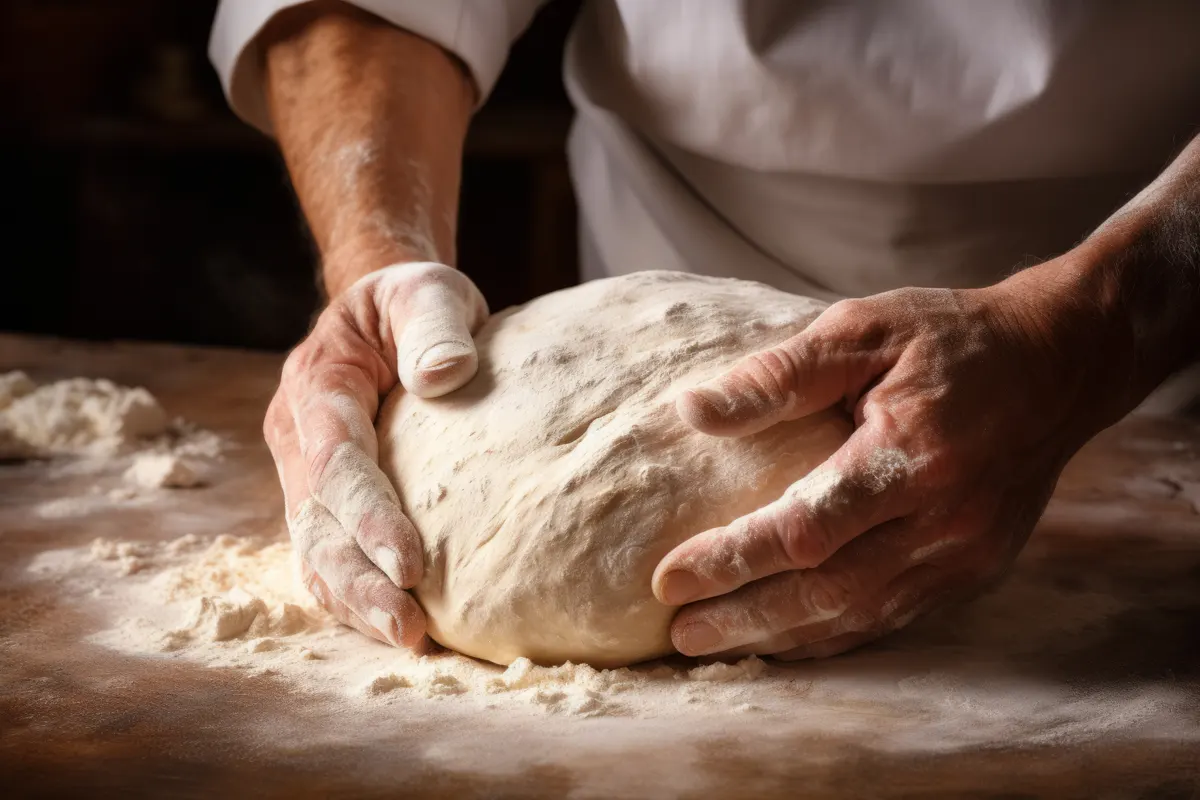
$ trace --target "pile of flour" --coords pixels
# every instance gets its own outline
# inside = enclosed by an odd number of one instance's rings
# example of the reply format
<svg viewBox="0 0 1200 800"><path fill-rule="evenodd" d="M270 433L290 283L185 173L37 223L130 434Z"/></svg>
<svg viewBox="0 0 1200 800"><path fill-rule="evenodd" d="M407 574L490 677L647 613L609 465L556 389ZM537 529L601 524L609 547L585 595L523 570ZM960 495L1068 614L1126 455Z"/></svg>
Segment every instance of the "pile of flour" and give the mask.
<svg viewBox="0 0 1200 800"><path fill-rule="evenodd" d="M99 504L136 502L148 490L195 487L206 484L210 465L220 458L224 446L220 438L180 419L171 419L156 398L144 388L120 386L106 379L72 378L39 385L21 371L0 374L0 461L55 460L60 473L98 476L118 470L121 477L120 485L104 490L98 481L83 496L58 498L39 511L44 517L73 516L95 510Z"/></svg>
<svg viewBox="0 0 1200 800"><path fill-rule="evenodd" d="M105 379L72 378L38 387L26 374L18 371L0 375L0 459L43 458L60 455L83 455L112 456L138 443L166 434L169 422L166 412L146 389L121 387Z"/></svg>

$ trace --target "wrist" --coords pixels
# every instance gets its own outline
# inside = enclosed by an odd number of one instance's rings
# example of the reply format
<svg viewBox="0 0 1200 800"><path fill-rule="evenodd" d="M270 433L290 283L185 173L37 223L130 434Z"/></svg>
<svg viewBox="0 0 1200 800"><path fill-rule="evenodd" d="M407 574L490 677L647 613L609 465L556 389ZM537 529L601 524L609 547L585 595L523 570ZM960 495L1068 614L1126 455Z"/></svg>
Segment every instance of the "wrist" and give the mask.
<svg viewBox="0 0 1200 800"><path fill-rule="evenodd" d="M1080 444L1127 413L1143 398L1138 389L1135 343L1129 321L1126 299L1112 267L1115 252L1094 242L1086 242L1062 256L1017 273L1006 280L981 291L991 312L1006 321L1002 327L1019 332L1031 349L1030 371L1040 366L1047 377L1045 391L1054 393L1056 404L1067 411L1062 423L1076 429Z"/></svg>
<svg viewBox="0 0 1200 800"><path fill-rule="evenodd" d="M361 239L349 240L342 244L330 247L322 260L321 277L327 296L331 299L340 295L359 280L367 275L393 265L414 262L430 262L443 263L432 247L423 247L419 241L412 244L371 237Z"/></svg>

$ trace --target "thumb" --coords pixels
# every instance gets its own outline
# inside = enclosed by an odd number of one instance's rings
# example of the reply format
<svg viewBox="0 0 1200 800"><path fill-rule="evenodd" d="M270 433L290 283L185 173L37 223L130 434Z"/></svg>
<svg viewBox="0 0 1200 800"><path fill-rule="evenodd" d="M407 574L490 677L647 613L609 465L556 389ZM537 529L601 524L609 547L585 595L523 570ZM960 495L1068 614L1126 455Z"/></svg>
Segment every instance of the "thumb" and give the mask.
<svg viewBox="0 0 1200 800"><path fill-rule="evenodd" d="M472 334L489 316L486 301L472 281L459 271L441 264L422 262L387 268L396 272L386 277L391 297L387 305L390 325L396 348L398 378L407 391L421 397L437 397L461 387L473 377L478 367L478 358Z"/></svg>
<svg viewBox="0 0 1200 800"><path fill-rule="evenodd" d="M845 397L855 395L889 366L888 356L871 345L855 324L847 324L846 314L837 312L839 304L831 307L806 330L781 343L745 357L722 375L683 392L676 400L677 411L686 424L708 435L735 437L752 435L781 422L797 419L827 408Z"/></svg>

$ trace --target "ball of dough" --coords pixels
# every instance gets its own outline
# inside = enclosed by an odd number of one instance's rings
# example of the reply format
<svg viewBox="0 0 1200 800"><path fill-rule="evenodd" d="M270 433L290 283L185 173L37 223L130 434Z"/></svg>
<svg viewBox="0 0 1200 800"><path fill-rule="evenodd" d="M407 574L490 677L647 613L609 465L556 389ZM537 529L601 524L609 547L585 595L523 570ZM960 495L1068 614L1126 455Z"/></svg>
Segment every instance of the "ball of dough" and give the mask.
<svg viewBox="0 0 1200 800"><path fill-rule="evenodd" d="M815 319L825 304L754 283L669 272L643 272L597 281L554 293L493 316L476 335L480 369L470 384L447 396L425 400L398 390L387 399L378 423L382 464L425 543L425 575L414 593L427 614L429 634L441 645L503 665L523 656L546 666L571 661L606 667L624 665L672 653L668 627L675 610L656 601L649 585L657 561L683 540L767 504L833 452L847 438L852 425L841 412L826 412L740 439L708 437L682 423L673 404L680 391L718 374L741 357L794 335Z"/></svg>

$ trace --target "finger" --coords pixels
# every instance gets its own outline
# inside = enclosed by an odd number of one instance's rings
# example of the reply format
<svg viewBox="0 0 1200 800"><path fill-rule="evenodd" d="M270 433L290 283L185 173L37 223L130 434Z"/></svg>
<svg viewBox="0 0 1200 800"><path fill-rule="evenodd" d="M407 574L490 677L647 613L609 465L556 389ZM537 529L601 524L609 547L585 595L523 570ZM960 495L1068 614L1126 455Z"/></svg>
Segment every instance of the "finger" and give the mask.
<svg viewBox="0 0 1200 800"><path fill-rule="evenodd" d="M423 573L423 554L419 534L403 512L395 488L377 464L378 441L372 420L378 404L378 393L361 371L350 365L313 363L310 369L293 377L296 386L288 390L301 453L307 467L305 480L309 493L337 519L370 560L400 588L416 586Z"/></svg>
<svg viewBox="0 0 1200 800"><path fill-rule="evenodd" d="M308 565L304 565L304 584L322 606L340 623L352 628L367 636L390 646L394 644L390 634L376 628L360 617L348 606L335 598L325 583ZM415 644L410 644L405 647L417 655L429 654L435 646L428 636L424 636Z"/></svg>
<svg viewBox="0 0 1200 800"><path fill-rule="evenodd" d="M890 633L906 627L919 618L962 597L974 581L973 573L968 570L960 571L954 562L944 564L924 563L915 566L894 579L880 596L879 609L876 616L884 633Z"/></svg>
<svg viewBox="0 0 1200 800"><path fill-rule="evenodd" d="M890 616L886 616L866 627L856 628L852 625L834 626L828 635L822 636L820 631L816 629L795 631L789 636L780 639L768 653L781 660L796 660L829 657L843 653L877 640L906 626L922 614L936 606L937 596L928 596L919 604L899 608ZM791 647L782 646L789 640L799 643Z"/></svg>
<svg viewBox="0 0 1200 800"><path fill-rule="evenodd" d="M786 661L819 658L826 658L841 654L869 643L879 638L879 634L868 632L848 632L811 643L783 652L774 653L775 658Z"/></svg>
<svg viewBox="0 0 1200 800"><path fill-rule="evenodd" d="M284 506L286 518L290 520L295 514L300 504L310 496L307 483L307 466L301 454L294 421L284 393L280 389L272 400L264 420L263 433L274 462L284 495Z"/></svg>
<svg viewBox="0 0 1200 800"><path fill-rule="evenodd" d="M846 547L817 569L787 571L748 584L729 594L696 602L681 609L671 625L672 641L680 652L689 655L703 655L770 640L786 633L780 643L791 647L805 642L794 638L797 630L829 622L827 628L811 628L813 635L831 635L839 624L851 630L869 627L881 618L878 610L893 580L913 568L913 553L923 549L930 535L901 519L880 526Z"/></svg>
<svg viewBox="0 0 1200 800"><path fill-rule="evenodd" d="M852 609L834 618L798 627L761 640L718 652L712 655L719 658L738 658L750 655L773 655L846 633L855 632L865 633L872 628L874 621L864 612Z"/></svg>
<svg viewBox="0 0 1200 800"><path fill-rule="evenodd" d="M871 424L859 428L844 445L823 464L792 486L777 500L720 528L708 530L680 544L662 559L651 580L655 596L666 605L679 605L730 592L748 583L780 572L816 567L857 536L888 521L912 513L917 501L908 491L916 465L900 450L876 446L879 437Z"/></svg>
<svg viewBox="0 0 1200 800"><path fill-rule="evenodd" d="M264 422L264 435L271 451L284 493L286 518L291 529L299 508L305 502L311 502L307 485L307 468L300 452L293 418L281 393L277 393L270 406ZM340 622L384 643L393 645L396 634L395 625L388 625L389 633L371 626L335 597L317 571L304 558L300 558L302 582L319 603Z"/></svg>
<svg viewBox="0 0 1200 800"><path fill-rule="evenodd" d="M282 395L277 395L268 411L264 431L272 453L285 495L285 512L290 525L297 514L299 507L311 498L308 482L308 468L301 454L294 421L285 401L281 400ZM372 562L386 573L391 580L404 589L411 579L405 576L399 556L389 557L383 537L390 534L389 540L405 536L419 540L415 530L409 531L404 526L411 528L411 523L401 515L399 532L389 529L387 520L367 518L354 528L362 533L355 538L361 547L367 547L376 555ZM348 515L344 515L350 524L355 524ZM340 469L336 463L331 466L336 471ZM387 492L393 492L389 483ZM327 495L337 494L326 490Z"/></svg>
<svg viewBox="0 0 1200 800"><path fill-rule="evenodd" d="M796 419L828 407L844 397L857 395L865 385L888 369L899 351L887 345L885 331L852 301L844 301L828 308L809 328L779 344L743 358L727 372L680 395L675 405L683 421L702 432L719 436L743 436L762 431L779 422Z"/></svg>
<svg viewBox="0 0 1200 800"><path fill-rule="evenodd" d="M317 572L309 565L305 563L302 567L304 585L322 607L328 611L337 621L385 644L394 645L395 632L390 629L394 626L389 625L389 634L374 627L355 614L346 604L337 599Z"/></svg>
<svg viewBox="0 0 1200 800"><path fill-rule="evenodd" d="M845 650L904 628L921 616L939 607L955 596L953 589L957 582L944 570L924 563L905 571L885 587L871 603L851 609L834 619L797 627L766 639L718 653L722 657L735 657L749 655L773 655L782 659L815 657Z"/></svg>
<svg viewBox="0 0 1200 800"><path fill-rule="evenodd" d="M299 556L319 577L329 598L335 599L370 627L382 633L389 642L397 646L412 647L419 643L425 633L424 615L414 599L391 582L367 558L356 542L347 535L339 522L319 503L311 499L303 503L290 525Z"/></svg>
<svg viewBox="0 0 1200 800"><path fill-rule="evenodd" d="M460 272L444 265L429 263L414 263L393 267L395 278L388 277L378 285L385 298L378 306L386 315L396 346L397 368L400 381L407 390L420 397L437 397L462 386L474 376L478 366L478 357L472 333L486 319L488 312L485 300L472 282Z"/></svg>

